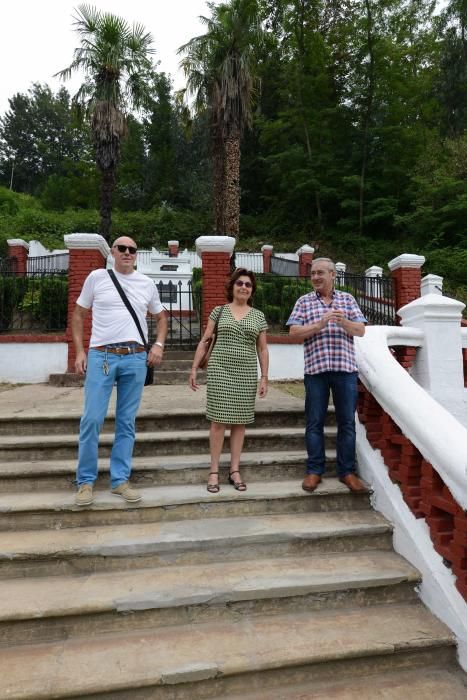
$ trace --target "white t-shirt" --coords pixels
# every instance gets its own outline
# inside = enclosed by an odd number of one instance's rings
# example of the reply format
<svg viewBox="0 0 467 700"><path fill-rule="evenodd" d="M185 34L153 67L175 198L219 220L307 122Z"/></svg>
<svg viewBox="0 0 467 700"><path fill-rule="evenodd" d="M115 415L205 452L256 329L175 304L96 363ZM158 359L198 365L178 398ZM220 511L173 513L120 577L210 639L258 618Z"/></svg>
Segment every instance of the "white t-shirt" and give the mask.
<svg viewBox="0 0 467 700"><path fill-rule="evenodd" d="M134 341L141 344L142 340L138 330L128 310L124 304L107 270L103 269L92 270L86 279L76 304L86 309L92 308L92 332L90 342L90 347L97 347L102 345L127 341ZM156 286L148 277L137 271L127 274L122 274L114 271L117 279L122 287L136 314L146 338L148 333L146 318L147 311L154 314L160 313L163 309Z"/></svg>

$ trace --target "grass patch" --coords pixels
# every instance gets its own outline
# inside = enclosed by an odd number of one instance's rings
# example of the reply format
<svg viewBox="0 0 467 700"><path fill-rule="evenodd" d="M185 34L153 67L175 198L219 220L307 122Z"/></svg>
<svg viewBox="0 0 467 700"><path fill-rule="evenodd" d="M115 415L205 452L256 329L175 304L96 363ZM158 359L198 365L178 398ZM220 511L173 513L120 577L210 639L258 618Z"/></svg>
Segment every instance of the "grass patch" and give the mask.
<svg viewBox="0 0 467 700"><path fill-rule="evenodd" d="M16 388L19 385L15 384L5 383L0 383L0 393L3 392Z"/></svg>
<svg viewBox="0 0 467 700"><path fill-rule="evenodd" d="M291 395L296 398L303 399L305 398L305 388L303 382L299 380L295 382L281 382L273 383L274 387L287 394Z"/></svg>

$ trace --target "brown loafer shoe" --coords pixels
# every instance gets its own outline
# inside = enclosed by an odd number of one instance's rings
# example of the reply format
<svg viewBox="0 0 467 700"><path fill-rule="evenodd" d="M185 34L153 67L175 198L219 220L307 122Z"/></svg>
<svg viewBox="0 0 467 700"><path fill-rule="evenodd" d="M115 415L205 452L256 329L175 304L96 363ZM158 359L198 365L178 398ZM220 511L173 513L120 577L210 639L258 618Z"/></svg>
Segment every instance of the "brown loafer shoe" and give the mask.
<svg viewBox="0 0 467 700"><path fill-rule="evenodd" d="M369 493L369 489L366 486L355 474L351 473L346 476L339 479L339 481L345 484L351 492L358 493Z"/></svg>
<svg viewBox="0 0 467 700"><path fill-rule="evenodd" d="M320 475L315 474L308 474L305 478L302 483L302 489L308 492L313 492L322 480Z"/></svg>

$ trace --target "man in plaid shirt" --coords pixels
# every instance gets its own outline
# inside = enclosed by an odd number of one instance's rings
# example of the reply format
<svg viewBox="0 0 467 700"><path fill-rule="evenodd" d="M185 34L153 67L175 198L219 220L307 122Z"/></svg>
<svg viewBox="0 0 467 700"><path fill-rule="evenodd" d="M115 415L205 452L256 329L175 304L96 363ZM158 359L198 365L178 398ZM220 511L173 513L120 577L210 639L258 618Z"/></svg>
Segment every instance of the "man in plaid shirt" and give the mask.
<svg viewBox="0 0 467 700"><path fill-rule="evenodd" d="M306 476L302 484L303 490L313 492L321 481L325 468L324 424L328 407L330 389L332 391L337 423L337 472L339 479L353 492L367 492L366 486L355 474L355 415L357 400L357 370L353 336L364 336L366 320L352 295L333 289L336 275L334 262L328 258L318 258L313 261L311 268L311 281L314 291L299 298L288 321L290 335L304 342L305 373L304 378L306 394L305 404L306 426L305 440L308 454Z"/></svg>

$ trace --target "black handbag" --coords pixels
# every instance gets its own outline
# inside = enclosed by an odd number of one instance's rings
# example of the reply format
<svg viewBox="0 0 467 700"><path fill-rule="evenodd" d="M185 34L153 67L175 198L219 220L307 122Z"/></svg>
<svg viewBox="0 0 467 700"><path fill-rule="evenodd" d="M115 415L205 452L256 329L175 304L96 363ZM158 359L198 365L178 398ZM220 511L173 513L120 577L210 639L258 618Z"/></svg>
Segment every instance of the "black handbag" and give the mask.
<svg viewBox="0 0 467 700"><path fill-rule="evenodd" d="M125 293L115 275L113 270L108 270L108 273L124 303L131 315L135 323L147 352L149 353L150 347L149 343L145 338L139 321L134 310L129 301ZM154 381L154 368L148 365L145 379L144 386L152 385Z"/></svg>

